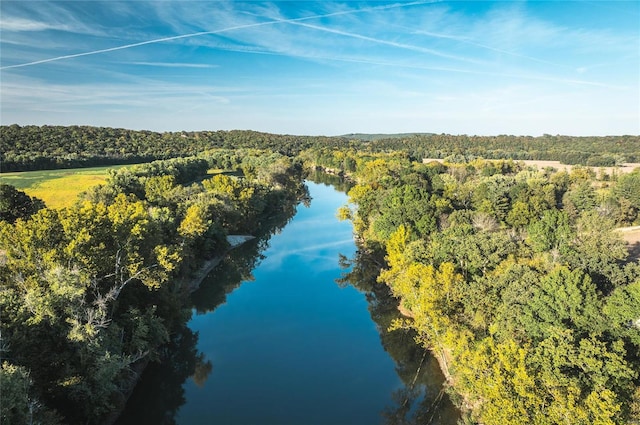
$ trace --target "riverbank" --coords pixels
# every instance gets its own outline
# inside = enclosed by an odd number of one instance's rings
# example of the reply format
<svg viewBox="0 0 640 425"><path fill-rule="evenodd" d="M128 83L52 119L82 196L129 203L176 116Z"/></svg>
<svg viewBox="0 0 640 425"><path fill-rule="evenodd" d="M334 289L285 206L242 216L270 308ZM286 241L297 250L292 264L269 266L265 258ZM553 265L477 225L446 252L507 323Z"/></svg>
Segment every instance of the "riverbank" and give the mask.
<svg viewBox="0 0 640 425"><path fill-rule="evenodd" d="M427 348L428 352L435 358L444 377L445 381L442 385L442 391L446 392L451 397L459 399L459 402L453 404L463 413L470 413L479 406L473 404L466 395L457 391L455 380L451 373L450 374L449 365L452 360L449 349L446 347L440 347L439 351L433 347ZM396 298L398 302L397 305L397 309L402 316L412 320L415 318L411 311L404 307L401 299ZM391 290L391 288L387 283L385 285Z"/></svg>
<svg viewBox="0 0 640 425"><path fill-rule="evenodd" d="M224 254L205 261L199 269L189 278L187 282L177 286L185 289L188 295L196 291L210 272L221 263L225 256L228 252L255 238L255 236L249 235L228 235L226 239L229 245L229 247ZM120 392L121 397L116 402L117 406L115 410L108 415L101 423L101 425L113 425L118 419L122 413L138 382L143 373L149 364L149 358L144 358L130 366L131 378L130 385Z"/></svg>
<svg viewBox="0 0 640 425"><path fill-rule="evenodd" d="M197 272L194 273L189 279L187 283L180 286L186 289L187 293L193 293L199 288L202 282L211 271L224 259L224 255L233 249L245 243L250 240L255 239L255 236L249 235L228 235L226 238L229 245L228 249L224 254L205 261Z"/></svg>
<svg viewBox="0 0 640 425"><path fill-rule="evenodd" d="M186 424L222 421L227 424L263 423L267 417L271 422L287 424L310 423L381 424L381 414L390 414L395 419L407 416L403 423L428 423L414 420L417 408L433 406L443 381L436 362L428 357L423 361L425 351L415 344L412 334L403 332L379 333L388 328L397 303L366 294L373 284L383 293L387 289L372 282L356 288L335 283L335 279L347 271L339 263L340 254L350 258L355 252L351 222L337 220L334 211L346 202L346 196L328 184L308 182L311 204L298 208L296 215L267 240L261 236L232 251L192 297L195 312L187 324L189 335L198 335L179 348L182 354L169 353L164 364L151 363L133 394L118 424L159 423L163 420ZM442 425L455 425L459 415L444 396L435 413Z"/></svg>
<svg viewBox="0 0 640 425"><path fill-rule="evenodd" d="M489 162L441 166L437 164L419 165L375 158L359 177L359 186L351 192L353 218L366 244L388 263L379 273L378 281L389 285L401 303L400 311L411 318L397 320L392 328L417 330L417 343L431 349L465 418L489 424L511 423L516 416L521 424L540 421L560 424L559 417L576 424L601 423L629 423L638 380L633 371L637 363L635 342L628 326L637 318L632 301L639 280L635 269L625 266L622 238L636 245L638 227L619 229L620 235L613 235L614 215L603 217L596 196L612 200L612 205L632 205L633 186L622 186L626 178L605 186L592 173L576 176L559 173L520 173L521 167L491 167ZM594 201L580 211L578 198L587 192ZM583 367L586 361L604 365L597 374ZM628 223L637 220L634 210L630 209ZM598 323L609 323L603 332ZM628 352L616 347L632 347Z"/></svg>

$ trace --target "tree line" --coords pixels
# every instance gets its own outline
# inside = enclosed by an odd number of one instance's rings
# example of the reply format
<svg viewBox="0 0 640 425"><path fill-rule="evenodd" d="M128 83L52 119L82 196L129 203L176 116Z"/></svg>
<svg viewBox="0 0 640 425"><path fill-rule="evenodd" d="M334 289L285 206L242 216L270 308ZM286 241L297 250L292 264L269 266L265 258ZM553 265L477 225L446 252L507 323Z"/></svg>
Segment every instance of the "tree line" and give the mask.
<svg viewBox="0 0 640 425"><path fill-rule="evenodd" d="M545 135L538 137L505 135L493 136L478 136L435 134L403 134L385 138L379 135L370 139L357 135L334 136L336 137L284 135L245 130L218 131L164 132L140 131L117 128L82 126L20 126L15 124L0 127L0 172L4 172L141 163L155 160L196 155L208 149L227 149L250 148L264 149L293 157L308 149L356 149L361 152L378 153L393 151L406 152L412 159L433 158L447 159L451 162L463 162L480 158L526 160L558 160L566 164L578 164L592 166L613 166L629 162L640 162L640 137L631 135L596 137L553 136Z"/></svg>
<svg viewBox="0 0 640 425"><path fill-rule="evenodd" d="M550 160L559 161L564 164L574 164L597 167L614 166L629 162L633 163L640 162L640 137L636 135L608 136L594 136L582 137L546 134L538 137L505 135L491 136L480 136L433 134L419 134L400 137L374 140L369 143L376 151L381 152L385 150L400 150L409 152L413 158L432 158L447 159L451 162L464 162L480 158L524 160Z"/></svg>
<svg viewBox="0 0 640 425"><path fill-rule="evenodd" d="M341 138L281 135L252 131L232 130L228 131L168 132L139 131L117 128L82 126L20 126L19 125L0 126L0 172L24 171L48 169L89 167L96 166L142 163L156 160L197 155L201 152L212 149L231 149L250 148L267 150L289 156L294 156L303 150L317 144L335 146L349 142Z"/></svg>

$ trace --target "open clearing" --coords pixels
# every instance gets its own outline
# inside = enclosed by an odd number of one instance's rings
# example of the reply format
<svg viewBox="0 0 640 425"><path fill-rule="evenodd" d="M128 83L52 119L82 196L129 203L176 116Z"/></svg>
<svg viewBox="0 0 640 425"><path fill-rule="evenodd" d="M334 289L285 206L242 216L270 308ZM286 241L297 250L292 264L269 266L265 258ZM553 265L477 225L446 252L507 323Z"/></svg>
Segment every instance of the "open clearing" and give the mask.
<svg viewBox="0 0 640 425"><path fill-rule="evenodd" d="M628 244L632 245L640 242L640 226L634 226L632 227L620 228L616 229L621 232L623 238Z"/></svg>
<svg viewBox="0 0 640 425"><path fill-rule="evenodd" d="M627 242L629 249L630 255L629 260L633 261L640 260L640 226L636 226L632 227L622 228L616 229L621 232L623 239Z"/></svg>
<svg viewBox="0 0 640 425"><path fill-rule="evenodd" d="M527 160L515 161L517 162L521 162L528 166L534 166L540 169L543 169L547 167L551 167L561 171L566 170L564 171L570 172L574 166L570 165L562 164L558 161ZM585 167L590 168L597 172L602 169L608 174L611 175L614 171L619 174L624 173L629 173L640 167L640 163L627 163L623 165L616 167Z"/></svg>
<svg viewBox="0 0 640 425"><path fill-rule="evenodd" d="M29 195L42 199L49 208L61 208L72 205L80 193L94 186L104 183L108 175L108 170L122 168L130 165L116 165L114 166L87 168L64 169L6 173L0 174L0 183L10 184Z"/></svg>
<svg viewBox="0 0 640 425"><path fill-rule="evenodd" d="M42 199L48 208L63 208L74 203L80 193L94 186L105 183L109 170L133 166L133 164L100 167L48 170L5 173L0 173L0 183L9 184L31 196ZM237 175L235 171L230 173L219 169L213 169L208 172L211 176L219 173Z"/></svg>
<svg viewBox="0 0 640 425"><path fill-rule="evenodd" d="M564 171L571 172L571 171L575 165L571 165L563 164L558 161L534 160L513 160L517 163L522 163L528 166L536 167L541 170L545 168L550 167L560 171ZM625 173L629 173L640 167L640 163L627 163L623 165L615 167L591 167L579 166L583 168L590 168L597 173L601 170L610 175L614 172L620 174ZM424 158L422 163L426 163L434 161L443 163L444 159ZM485 159L490 161L493 159Z"/></svg>

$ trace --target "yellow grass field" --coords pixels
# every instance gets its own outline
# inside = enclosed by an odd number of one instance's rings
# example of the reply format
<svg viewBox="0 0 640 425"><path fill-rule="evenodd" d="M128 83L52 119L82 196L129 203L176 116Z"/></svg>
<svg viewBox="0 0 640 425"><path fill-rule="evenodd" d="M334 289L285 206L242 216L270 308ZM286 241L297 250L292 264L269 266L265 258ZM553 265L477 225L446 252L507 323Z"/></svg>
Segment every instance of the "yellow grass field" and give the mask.
<svg viewBox="0 0 640 425"><path fill-rule="evenodd" d="M106 180L106 175L88 175L74 176L72 175L42 182L33 187L25 190L28 195L42 199L49 208L61 208L72 205L80 193L94 186L104 183Z"/></svg>
<svg viewBox="0 0 640 425"><path fill-rule="evenodd" d="M94 186L104 183L108 175L108 170L124 167L120 166L55 170L49 170L0 174L0 183L10 184L32 196L42 199L49 208L62 208L73 204L80 193Z"/></svg>
<svg viewBox="0 0 640 425"><path fill-rule="evenodd" d="M0 173L0 183L9 184L23 191L29 195L43 200L47 207L57 209L72 205L76 201L79 194L94 186L105 183L110 169L118 169L132 165L120 165L104 167L48 170L6 173ZM213 175L224 173L222 169L210 169L207 174Z"/></svg>

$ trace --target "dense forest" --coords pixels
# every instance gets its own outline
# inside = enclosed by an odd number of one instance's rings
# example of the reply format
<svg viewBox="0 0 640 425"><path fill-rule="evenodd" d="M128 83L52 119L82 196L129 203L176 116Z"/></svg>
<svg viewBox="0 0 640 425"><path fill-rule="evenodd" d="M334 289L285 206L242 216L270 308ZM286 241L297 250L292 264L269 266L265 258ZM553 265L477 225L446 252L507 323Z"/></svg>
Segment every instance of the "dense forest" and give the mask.
<svg viewBox="0 0 640 425"><path fill-rule="evenodd" d="M2 424L55 423L74 424L101 423L107 415L123 403L123 397L147 362L157 360L166 344L180 344L189 311L185 311L185 299L193 288L193 280L208 262L225 253L229 246L225 236L229 234L259 234L278 216L291 217L297 204L305 195L300 164L285 156L263 151L212 151L206 155L152 162L112 172L107 184L90 189L73 207L55 210L3 184L2 192L11 194L3 204L0 225L0 300ZM206 174L221 162L233 163L232 173Z"/></svg>
<svg viewBox="0 0 640 425"><path fill-rule="evenodd" d="M242 148L258 148L292 156L313 145L319 143L329 146L346 143L342 138L279 135L252 131L223 131L169 132L161 133L149 131L139 131L115 128L80 126L24 126L12 125L0 127L0 172L82 167L149 162L153 160L197 155L204 150L219 148L237 149Z"/></svg>
<svg viewBox="0 0 640 425"><path fill-rule="evenodd" d="M402 134L386 137L382 135L350 135L335 137L282 135L240 130L229 131L157 132L83 126L11 126L0 126L0 172L82 167L148 162L154 160L196 155L205 150L217 148L254 148L265 149L289 156L294 156L309 148L351 148L370 153L397 151L406 152L412 159L437 158L460 162L481 158L527 160L557 160L567 164L577 164L593 166L613 166L628 162L640 162L640 136L579 137L546 135L538 137L514 136L482 136L422 134Z"/></svg>
<svg viewBox="0 0 640 425"><path fill-rule="evenodd" d="M452 396L467 413L464 423L501 424L628 424L640 422L640 263L629 258L626 245L614 228L640 223L640 169L611 181L606 175L600 180L587 168L575 168L571 173L529 169L512 161L474 161L466 163L417 163L400 154L362 156L352 152L334 152L332 157L309 152L306 157L317 165L331 168L345 162L357 184L348 192L352 204L339 212L343 218L352 219L366 264L378 264L378 281L390 287L406 317L390 325L398 330L409 328L418 332L417 342L433 351L447 376Z"/></svg>
<svg viewBox="0 0 640 425"><path fill-rule="evenodd" d="M534 138L508 136L476 137L422 134L375 140L287 136L244 131L163 133L89 127L18 127L1 127L2 171L142 162L110 173L107 183L85 192L72 207L54 210L10 186L0 184L0 344L3 423L99 423L119 406L143 366L159 358L167 345L190 347L185 327L185 301L204 265L228 251L228 234L258 234L286 221L305 194L304 173L321 170L350 178L349 205L339 210L340 217L352 220L360 251L346 280L374 292L372 285L388 285L404 317L392 321L386 309L380 322L404 336L411 332L417 344L434 352L448 381L447 391L465 413L466 424L640 424L640 266L614 228L640 224L640 170L625 174L608 174L577 166L570 172L526 167L517 159L552 159L588 165L613 165L640 159L639 136L592 138L549 136ZM422 163L424 157L441 158L444 162Z"/></svg>

